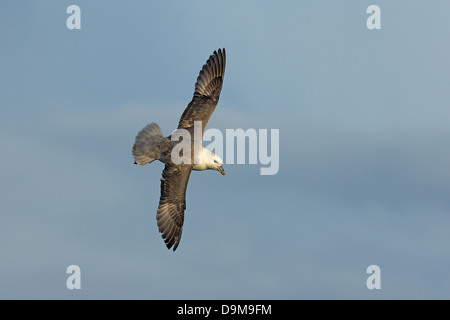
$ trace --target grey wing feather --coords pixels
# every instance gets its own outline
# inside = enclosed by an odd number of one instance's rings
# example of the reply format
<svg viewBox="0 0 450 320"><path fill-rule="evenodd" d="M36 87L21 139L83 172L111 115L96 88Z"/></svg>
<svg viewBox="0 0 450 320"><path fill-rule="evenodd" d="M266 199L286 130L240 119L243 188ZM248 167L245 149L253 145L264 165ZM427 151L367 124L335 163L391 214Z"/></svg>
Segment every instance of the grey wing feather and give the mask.
<svg viewBox="0 0 450 320"><path fill-rule="evenodd" d="M194 95L192 100L187 107L181 117L179 123L178 128L188 129L194 127L194 121L202 121L202 132L204 132L207 122L213 113L218 102L222 87L225 70L226 60L226 54L225 49L219 49L218 51L214 51L213 55L210 56L200 72L196 82Z"/></svg>
<svg viewBox="0 0 450 320"><path fill-rule="evenodd" d="M186 207L186 190L192 168L189 166L174 165L166 164L162 174L161 185L161 195L156 217L159 230L162 234L164 240L168 249L170 249L173 245L173 251L176 250L180 242L183 228L184 218L184 214Z"/></svg>

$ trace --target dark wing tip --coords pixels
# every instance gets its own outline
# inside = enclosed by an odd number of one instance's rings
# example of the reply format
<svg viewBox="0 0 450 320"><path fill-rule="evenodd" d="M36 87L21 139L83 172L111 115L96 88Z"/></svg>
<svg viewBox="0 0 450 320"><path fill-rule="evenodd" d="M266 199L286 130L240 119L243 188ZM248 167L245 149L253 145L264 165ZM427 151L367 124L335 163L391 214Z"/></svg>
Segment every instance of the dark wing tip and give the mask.
<svg viewBox="0 0 450 320"><path fill-rule="evenodd" d="M194 95L214 96L218 90L220 94L220 91L222 82L224 77L226 61L226 55L225 48L212 52L214 53L211 55L203 66L199 74L195 87L195 91Z"/></svg>
<svg viewBox="0 0 450 320"><path fill-rule="evenodd" d="M170 203L161 203L157 211L157 222L159 231L162 235L162 237L165 243L167 248L170 249L173 247L173 251L176 250L181 240L183 219L184 213L184 207L176 204Z"/></svg>

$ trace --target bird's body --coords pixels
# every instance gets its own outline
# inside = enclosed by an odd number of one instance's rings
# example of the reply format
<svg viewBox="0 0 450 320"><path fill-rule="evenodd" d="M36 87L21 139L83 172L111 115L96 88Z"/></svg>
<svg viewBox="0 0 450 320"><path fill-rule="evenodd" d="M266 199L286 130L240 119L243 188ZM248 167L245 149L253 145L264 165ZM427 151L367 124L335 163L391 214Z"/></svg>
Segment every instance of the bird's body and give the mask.
<svg viewBox="0 0 450 320"><path fill-rule="evenodd" d="M184 212L186 208L186 189L192 169L200 171L209 169L218 171L225 175L222 159L204 147L201 143L204 130L209 119L214 111L219 99L222 86L226 60L225 49L219 50L211 55L200 72L196 82L194 95L191 101L181 116L178 127L171 136L165 137L157 123L150 123L138 133L132 152L136 164L143 165L159 160L165 164L161 180L161 193L157 216L158 227L169 250L173 246L174 252L178 246L181 238L184 220ZM189 157L180 163L178 151L182 146L182 150L192 150ZM187 133L191 140L173 141L171 137L183 133ZM201 124L199 135L196 125Z"/></svg>

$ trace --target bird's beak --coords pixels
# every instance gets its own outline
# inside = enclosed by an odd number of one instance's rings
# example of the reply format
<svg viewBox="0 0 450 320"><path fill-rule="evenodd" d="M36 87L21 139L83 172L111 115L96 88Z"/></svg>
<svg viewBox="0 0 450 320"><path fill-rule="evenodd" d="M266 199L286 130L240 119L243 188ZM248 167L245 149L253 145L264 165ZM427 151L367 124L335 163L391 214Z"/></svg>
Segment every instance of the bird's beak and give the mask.
<svg viewBox="0 0 450 320"><path fill-rule="evenodd" d="M226 174L224 169L223 166L220 166L216 169L223 175L225 175Z"/></svg>

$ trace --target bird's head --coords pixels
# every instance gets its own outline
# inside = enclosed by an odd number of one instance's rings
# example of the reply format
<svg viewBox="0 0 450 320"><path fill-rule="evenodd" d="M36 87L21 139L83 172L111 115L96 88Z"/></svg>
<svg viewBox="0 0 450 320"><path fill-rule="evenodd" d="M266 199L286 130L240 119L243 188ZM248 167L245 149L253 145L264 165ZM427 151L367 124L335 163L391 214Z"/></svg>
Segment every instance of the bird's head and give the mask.
<svg viewBox="0 0 450 320"><path fill-rule="evenodd" d="M205 161L207 165L207 168L210 169L219 171L222 175L225 175L225 171L223 167L223 161L219 156L214 153L210 151L209 151L207 156L207 160Z"/></svg>

